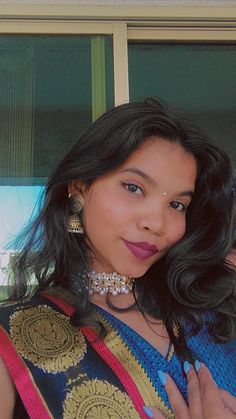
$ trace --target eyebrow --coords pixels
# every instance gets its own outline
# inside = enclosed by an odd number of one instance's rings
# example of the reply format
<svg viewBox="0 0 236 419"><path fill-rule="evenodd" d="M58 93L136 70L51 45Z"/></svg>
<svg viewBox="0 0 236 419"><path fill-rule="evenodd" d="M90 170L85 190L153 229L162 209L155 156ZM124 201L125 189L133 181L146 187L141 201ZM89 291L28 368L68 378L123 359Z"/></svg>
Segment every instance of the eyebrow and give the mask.
<svg viewBox="0 0 236 419"><path fill-rule="evenodd" d="M121 173L127 172L136 174L141 177L151 185L157 187L158 185L158 183L150 176L146 173L137 168L131 167L122 171ZM178 194L180 196L188 196L192 197L193 195L193 191L191 190L186 190L188 191L183 191Z"/></svg>

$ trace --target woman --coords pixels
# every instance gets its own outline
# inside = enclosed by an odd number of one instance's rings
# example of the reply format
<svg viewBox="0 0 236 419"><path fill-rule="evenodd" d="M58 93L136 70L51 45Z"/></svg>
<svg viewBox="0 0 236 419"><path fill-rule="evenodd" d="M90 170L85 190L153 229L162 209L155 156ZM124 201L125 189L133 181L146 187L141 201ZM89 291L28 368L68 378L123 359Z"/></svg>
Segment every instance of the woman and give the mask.
<svg viewBox="0 0 236 419"><path fill-rule="evenodd" d="M49 180L42 210L34 223L18 242L19 246L14 268L15 276L10 303L1 310L0 355L2 360L0 375L0 405L6 418L110 418L167 417L179 416L171 394L178 394L177 399L193 419L191 404L187 407L188 377L196 373L191 365L196 361L198 367L204 362L211 372L216 383L227 395L221 403L233 415L236 395L235 334L235 272L225 260L232 241L233 195L233 177L229 159L225 153L212 144L184 118L154 100L122 105L109 111L92 124L58 166ZM38 289L33 297L26 293L33 277L38 283ZM199 379L195 375L195 387L200 395L202 384L199 370ZM205 410L204 399L199 396L200 404ZM216 386L209 375L210 388Z"/></svg>

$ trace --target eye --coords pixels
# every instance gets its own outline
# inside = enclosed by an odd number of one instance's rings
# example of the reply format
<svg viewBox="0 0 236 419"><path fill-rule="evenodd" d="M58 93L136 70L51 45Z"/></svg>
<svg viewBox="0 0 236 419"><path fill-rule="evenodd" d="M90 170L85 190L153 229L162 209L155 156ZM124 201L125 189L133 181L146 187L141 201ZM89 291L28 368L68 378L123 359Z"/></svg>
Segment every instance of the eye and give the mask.
<svg viewBox="0 0 236 419"><path fill-rule="evenodd" d="M122 182L122 184L123 188L132 193L138 195L144 195L143 189L137 185L132 183L126 183Z"/></svg>
<svg viewBox="0 0 236 419"><path fill-rule="evenodd" d="M174 202L170 202L172 203L170 204L172 208L179 212L186 212L187 208L187 206L182 203L177 201L172 201Z"/></svg>

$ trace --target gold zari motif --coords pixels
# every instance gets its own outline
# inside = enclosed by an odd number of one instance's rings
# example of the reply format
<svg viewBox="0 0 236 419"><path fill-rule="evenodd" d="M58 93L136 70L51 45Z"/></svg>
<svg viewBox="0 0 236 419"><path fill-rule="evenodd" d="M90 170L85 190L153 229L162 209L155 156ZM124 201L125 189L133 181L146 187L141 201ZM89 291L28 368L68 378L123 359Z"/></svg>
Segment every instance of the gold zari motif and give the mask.
<svg viewBox="0 0 236 419"><path fill-rule="evenodd" d="M75 386L67 396L66 400L64 403L64 412L63 419L136 419L140 418L138 414L127 394L124 393L113 385L105 381L97 380L89 380L79 386Z"/></svg>
<svg viewBox="0 0 236 419"><path fill-rule="evenodd" d="M174 419L174 416L154 387L145 371L132 353L121 338L118 333L115 329L113 329L109 322L96 312L97 321L98 320L102 321L107 331L107 334L104 341L107 346L124 367L135 383L144 401L145 405L150 406L156 406L162 413L166 418L170 419Z"/></svg>
<svg viewBox="0 0 236 419"><path fill-rule="evenodd" d="M10 323L10 332L12 340L16 348L21 355L43 370L49 372L60 372L65 371L70 367L77 365L83 358L86 351L86 345L84 337L79 329L71 327L69 318L66 316L57 312L47 305L40 305L36 307L27 308L17 311L11 316Z"/></svg>

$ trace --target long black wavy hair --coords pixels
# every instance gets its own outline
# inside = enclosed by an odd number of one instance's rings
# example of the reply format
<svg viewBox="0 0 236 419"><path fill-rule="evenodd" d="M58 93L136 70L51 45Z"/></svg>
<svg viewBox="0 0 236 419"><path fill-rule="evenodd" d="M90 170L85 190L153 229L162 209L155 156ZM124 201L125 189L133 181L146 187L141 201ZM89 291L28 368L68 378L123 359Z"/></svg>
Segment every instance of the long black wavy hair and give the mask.
<svg viewBox="0 0 236 419"><path fill-rule="evenodd" d="M155 318L163 320L178 354L186 359L192 360L192 356L186 344L186 325L191 325L191 334L196 333L208 318L208 331L217 341L226 342L236 336L236 287L235 272L225 259L232 242L233 210L234 201L233 190L233 176L230 160L226 153L213 144L181 114L154 100L150 99L142 102L124 104L109 110L92 124L89 127L55 169L48 181L44 200L41 211L33 223L18 241L18 251L14 266L14 294L17 299L27 294L30 278L34 277L38 284L38 290L59 286L77 293L77 307L71 319L72 323L77 326L93 324L89 299L85 286L79 279L78 272L88 269L91 253L84 236L68 233L67 228L67 220L71 212L68 196L68 183L75 178L90 186L98 177L111 172L119 166L145 141L151 137L157 137L178 143L196 159L197 165L196 189L186 215L186 234L163 258L155 263L135 284L136 307ZM178 334L174 333L174 324L178 329Z"/></svg>

